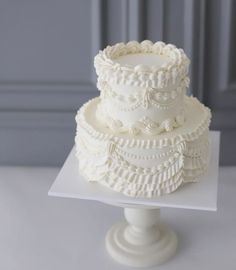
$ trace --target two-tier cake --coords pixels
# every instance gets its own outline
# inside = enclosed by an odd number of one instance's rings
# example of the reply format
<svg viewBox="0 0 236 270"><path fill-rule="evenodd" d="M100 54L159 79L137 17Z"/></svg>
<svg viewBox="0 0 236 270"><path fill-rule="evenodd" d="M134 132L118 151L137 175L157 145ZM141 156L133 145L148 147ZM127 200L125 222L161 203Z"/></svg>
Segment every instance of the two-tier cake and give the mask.
<svg viewBox="0 0 236 270"><path fill-rule="evenodd" d="M211 115L210 110L193 97L187 97L186 92L189 82L188 74L189 60L182 49L178 49L174 45L158 42L144 41L140 43L133 41L126 44L120 43L113 46L108 46L95 57L95 66L98 77L97 86L100 91L100 96L89 101L79 110L76 117L77 127L77 132L75 140L80 172L87 180L97 182L114 190L130 196L151 197L173 192L184 183L197 181L207 169L209 158L209 127Z"/></svg>

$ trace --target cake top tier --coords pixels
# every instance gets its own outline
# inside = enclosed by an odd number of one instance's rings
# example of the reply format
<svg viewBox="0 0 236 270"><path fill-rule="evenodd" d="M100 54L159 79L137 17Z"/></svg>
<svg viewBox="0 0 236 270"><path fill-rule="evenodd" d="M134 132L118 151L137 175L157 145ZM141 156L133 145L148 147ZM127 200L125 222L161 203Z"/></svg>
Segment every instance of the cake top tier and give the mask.
<svg viewBox="0 0 236 270"><path fill-rule="evenodd" d="M126 44L122 43L119 43L113 46L107 46L104 50L99 52L96 56L94 62L97 74L101 80L111 83L142 87L163 88L174 85L186 77L188 72L189 60L182 49L178 49L174 45L161 42L152 43L151 41L146 40L139 43L136 41L131 41Z"/></svg>

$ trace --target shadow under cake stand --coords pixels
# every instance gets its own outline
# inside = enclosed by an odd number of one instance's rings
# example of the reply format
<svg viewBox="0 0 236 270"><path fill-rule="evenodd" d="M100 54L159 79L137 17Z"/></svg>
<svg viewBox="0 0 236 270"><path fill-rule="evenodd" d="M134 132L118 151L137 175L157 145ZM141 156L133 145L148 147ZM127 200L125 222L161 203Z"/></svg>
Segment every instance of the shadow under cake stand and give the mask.
<svg viewBox="0 0 236 270"><path fill-rule="evenodd" d="M214 131L210 131L211 143L211 157L208 171L199 182L186 184L175 192L168 195L149 199L145 198L141 198L129 197L113 191L97 183L90 183L83 178L79 173L78 168L78 161L75 156L75 148L72 149L55 181L50 189L48 194L52 196L99 201L116 206L120 206L124 208L124 213L126 221L113 225L106 235L106 248L111 257L118 262L124 265L135 267L148 267L161 264L169 260L175 253L177 246L177 238L175 232L167 226L162 223L160 219L160 208L164 207L201 210L217 211L217 189L218 179L220 132Z"/></svg>

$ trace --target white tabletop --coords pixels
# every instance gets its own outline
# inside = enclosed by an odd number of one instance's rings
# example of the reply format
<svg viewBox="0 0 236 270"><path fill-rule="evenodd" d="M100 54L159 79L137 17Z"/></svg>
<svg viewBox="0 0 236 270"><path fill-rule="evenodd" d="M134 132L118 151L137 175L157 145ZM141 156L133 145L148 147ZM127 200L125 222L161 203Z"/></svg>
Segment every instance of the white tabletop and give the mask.
<svg viewBox="0 0 236 270"><path fill-rule="evenodd" d="M0 270L7 270L81 270L95 270L99 269L106 270L126 270L130 268L122 267L114 262L106 253L104 239L106 233L113 223L123 219L123 209L92 201L48 197L47 193L59 170L51 168L31 168L1 167L0 172L0 212L1 216L0 231ZM234 270L236 265L236 217L235 213L236 199L236 168L220 168L219 181L218 208L217 212L176 209L167 208L162 210L162 219L176 230L179 240L178 251L171 261L155 269L170 270L181 270L186 269L190 270L209 269L220 270L225 269Z"/></svg>

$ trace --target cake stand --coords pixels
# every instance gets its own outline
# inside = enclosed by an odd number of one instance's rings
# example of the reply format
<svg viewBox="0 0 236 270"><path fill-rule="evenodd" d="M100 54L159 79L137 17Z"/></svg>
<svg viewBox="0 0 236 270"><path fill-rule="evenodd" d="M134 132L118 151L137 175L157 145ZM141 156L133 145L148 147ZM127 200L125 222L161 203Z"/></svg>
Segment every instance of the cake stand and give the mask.
<svg viewBox="0 0 236 270"><path fill-rule="evenodd" d="M150 199L144 198L136 198L130 197L114 192L107 188L97 183L89 183L79 174L78 167L78 162L75 156L75 148L73 148L55 181L50 189L48 194L52 196L90 200L98 201L117 206L123 207L126 221L113 225L111 229L107 233L105 242L107 250L111 257L118 262L124 265L135 267L148 267L161 264L169 260L175 253L177 246L177 237L174 231L160 221L160 208L168 207L175 208L203 210L213 211L217 211L217 195L218 171L220 132L214 131L210 131L211 143L211 157L208 171L198 183L190 183L185 185L175 192L171 194L160 197Z"/></svg>

